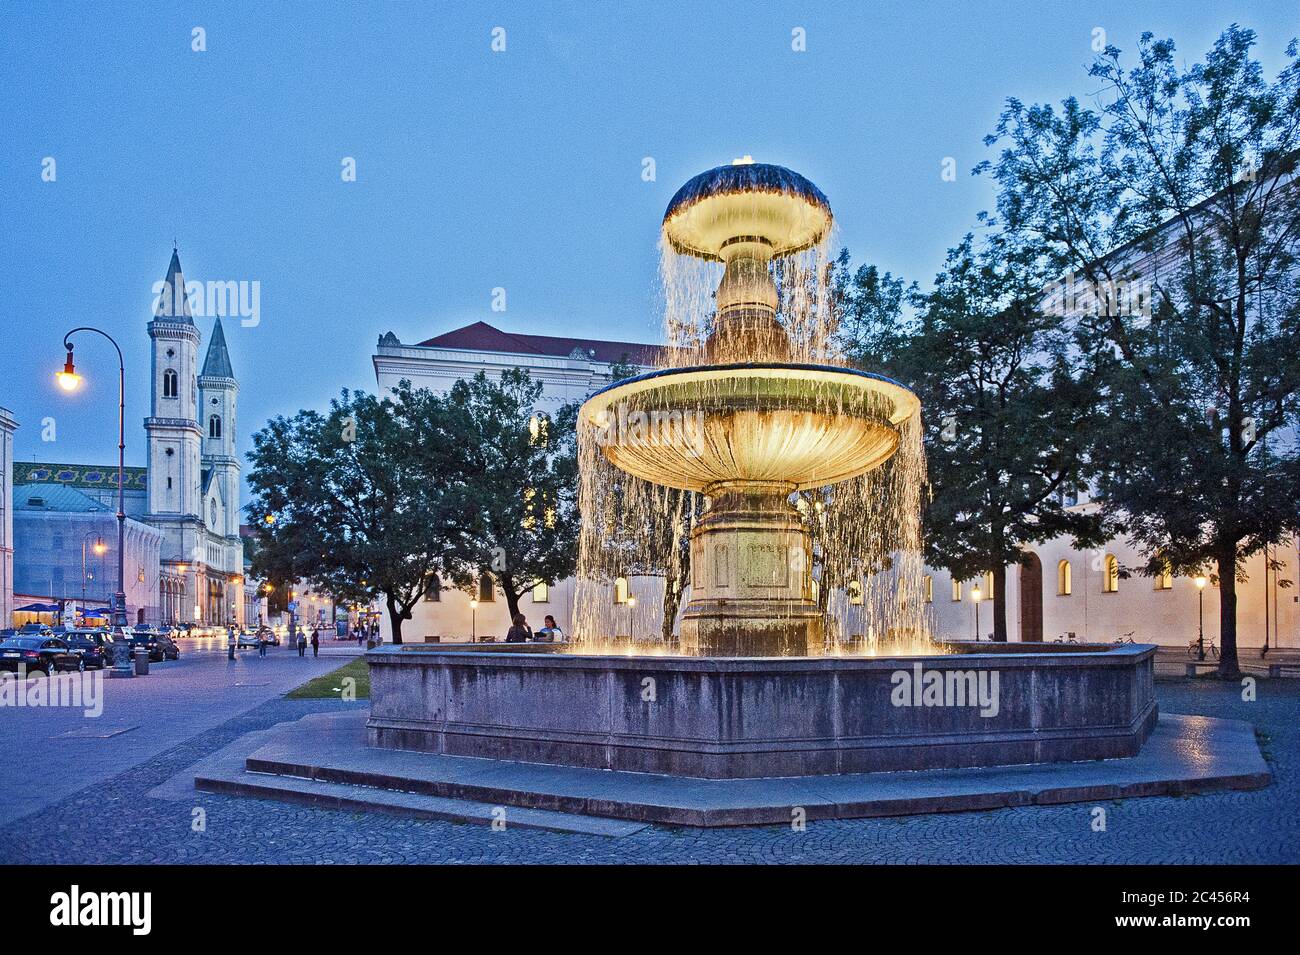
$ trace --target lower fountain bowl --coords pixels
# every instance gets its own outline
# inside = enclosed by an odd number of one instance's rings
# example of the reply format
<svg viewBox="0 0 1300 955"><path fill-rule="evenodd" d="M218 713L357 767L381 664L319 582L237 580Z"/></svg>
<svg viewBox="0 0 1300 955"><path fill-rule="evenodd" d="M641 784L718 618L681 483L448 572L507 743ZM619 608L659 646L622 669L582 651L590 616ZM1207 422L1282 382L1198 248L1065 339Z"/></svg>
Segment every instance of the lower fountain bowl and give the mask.
<svg viewBox="0 0 1300 955"><path fill-rule="evenodd" d="M799 776L1106 759L1136 755L1157 723L1153 681L1154 645L1087 647L1013 644L992 648L986 645L932 656L731 658L648 655L606 656L557 653L544 645L451 648L385 647L367 653L371 676L371 714L366 726L371 747L713 779Z"/></svg>

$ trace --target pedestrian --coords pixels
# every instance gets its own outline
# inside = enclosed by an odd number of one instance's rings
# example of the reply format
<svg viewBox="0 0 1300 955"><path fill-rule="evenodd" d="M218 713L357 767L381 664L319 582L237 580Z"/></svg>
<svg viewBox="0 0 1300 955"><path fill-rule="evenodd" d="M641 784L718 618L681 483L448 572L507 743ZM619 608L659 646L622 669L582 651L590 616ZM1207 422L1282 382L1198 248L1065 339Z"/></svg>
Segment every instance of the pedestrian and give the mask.
<svg viewBox="0 0 1300 955"><path fill-rule="evenodd" d="M234 626L228 626L228 660L235 660L236 642L236 635Z"/></svg>
<svg viewBox="0 0 1300 955"><path fill-rule="evenodd" d="M313 631L310 641L314 658L319 656L319 644L318 631Z"/></svg>
<svg viewBox="0 0 1300 955"><path fill-rule="evenodd" d="M305 634L305 631L299 631L297 638L297 649L299 657L305 657L305 653L307 642Z"/></svg>
<svg viewBox="0 0 1300 955"><path fill-rule="evenodd" d="M534 639L538 642L563 642L565 638L563 631L558 626L553 615L546 615L544 619L544 627L537 632Z"/></svg>
<svg viewBox="0 0 1300 955"><path fill-rule="evenodd" d="M513 624L509 630L505 639L506 643L518 643L527 642L531 640L533 636L531 629L527 626L525 616L521 613L516 613L513 618Z"/></svg>
<svg viewBox="0 0 1300 955"><path fill-rule="evenodd" d="M259 657L265 657L267 652L267 639L265 633L259 633L257 636L257 642Z"/></svg>

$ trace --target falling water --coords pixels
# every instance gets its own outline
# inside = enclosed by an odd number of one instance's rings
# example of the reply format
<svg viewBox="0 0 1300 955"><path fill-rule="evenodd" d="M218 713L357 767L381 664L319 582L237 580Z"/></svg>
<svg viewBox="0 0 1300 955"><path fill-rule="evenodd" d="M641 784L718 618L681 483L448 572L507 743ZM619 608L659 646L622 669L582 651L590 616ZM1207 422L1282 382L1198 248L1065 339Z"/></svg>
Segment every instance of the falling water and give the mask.
<svg viewBox="0 0 1300 955"><path fill-rule="evenodd" d="M882 466L838 484L800 492L792 497L812 541L814 576L825 615L826 652L834 654L935 653L923 568L920 514L926 469L919 412L898 426L898 450ZM663 590L677 579L693 524L709 505L703 494L656 485L619 469L609 462L590 424L579 423L581 535L574 613L575 653L670 653L675 646L663 640ZM829 284L833 240L830 234L808 249L774 260L771 267L778 294L777 317L785 334L780 342L754 341L750 361L848 367L835 341L836 326ZM724 271L721 263L681 254L662 238L660 267L666 343L659 364L663 369L707 366L705 349L715 318L713 299ZM789 389L790 406L810 412L820 426L833 426L863 411L843 408L844 389L795 378ZM735 393L736 382L724 380L694 389L700 411ZM638 579L638 600L634 608L614 601L612 583L619 578ZM684 609L688 594L681 594L676 609ZM646 588L646 578L656 578L659 586Z"/></svg>

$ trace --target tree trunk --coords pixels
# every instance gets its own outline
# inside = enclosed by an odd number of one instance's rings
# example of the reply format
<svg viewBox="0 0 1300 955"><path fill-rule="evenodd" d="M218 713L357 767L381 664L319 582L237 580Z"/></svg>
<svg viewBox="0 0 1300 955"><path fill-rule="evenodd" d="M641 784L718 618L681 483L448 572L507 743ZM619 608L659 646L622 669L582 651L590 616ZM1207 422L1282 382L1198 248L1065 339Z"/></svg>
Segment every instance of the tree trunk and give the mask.
<svg viewBox="0 0 1300 955"><path fill-rule="evenodd" d="M402 620L412 618L409 609L404 611L400 608L396 599L390 594L386 594L386 606L389 613L392 643L399 645L403 643L401 631Z"/></svg>
<svg viewBox="0 0 1300 955"><path fill-rule="evenodd" d="M521 595L516 593L515 582L511 573L501 572L498 576L498 582L507 602L508 613L512 627L515 617L520 613L519 606L519 599Z"/></svg>
<svg viewBox="0 0 1300 955"><path fill-rule="evenodd" d="M681 599L681 584L670 577L665 577L665 589L662 604L663 618L661 628L661 639L666 643L671 642L673 637L673 627Z"/></svg>
<svg viewBox="0 0 1300 955"><path fill-rule="evenodd" d="M993 622L992 641L1007 643L1006 589L1006 566L998 561L992 570L993 582L992 605Z"/></svg>
<svg viewBox="0 0 1300 955"><path fill-rule="evenodd" d="M1238 679L1240 675L1237 646L1237 610L1235 546L1218 558L1219 589L1220 593L1220 656L1218 672L1219 676L1228 679Z"/></svg>

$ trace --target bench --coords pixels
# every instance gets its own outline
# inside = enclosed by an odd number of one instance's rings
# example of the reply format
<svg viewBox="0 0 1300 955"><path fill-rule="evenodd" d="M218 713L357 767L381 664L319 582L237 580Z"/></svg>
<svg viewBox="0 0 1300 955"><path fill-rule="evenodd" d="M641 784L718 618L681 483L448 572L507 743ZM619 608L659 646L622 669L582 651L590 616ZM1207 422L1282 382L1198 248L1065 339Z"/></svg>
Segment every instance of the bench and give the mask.
<svg viewBox="0 0 1300 955"><path fill-rule="evenodd" d="M1300 670L1300 662L1270 662L1268 665L1268 676L1271 678L1280 678L1284 670Z"/></svg>
<svg viewBox="0 0 1300 955"><path fill-rule="evenodd" d="M1190 678L1196 676L1198 668L1210 668L1217 669L1219 665L1217 661L1205 660L1207 661L1192 661L1185 664L1185 675Z"/></svg>

